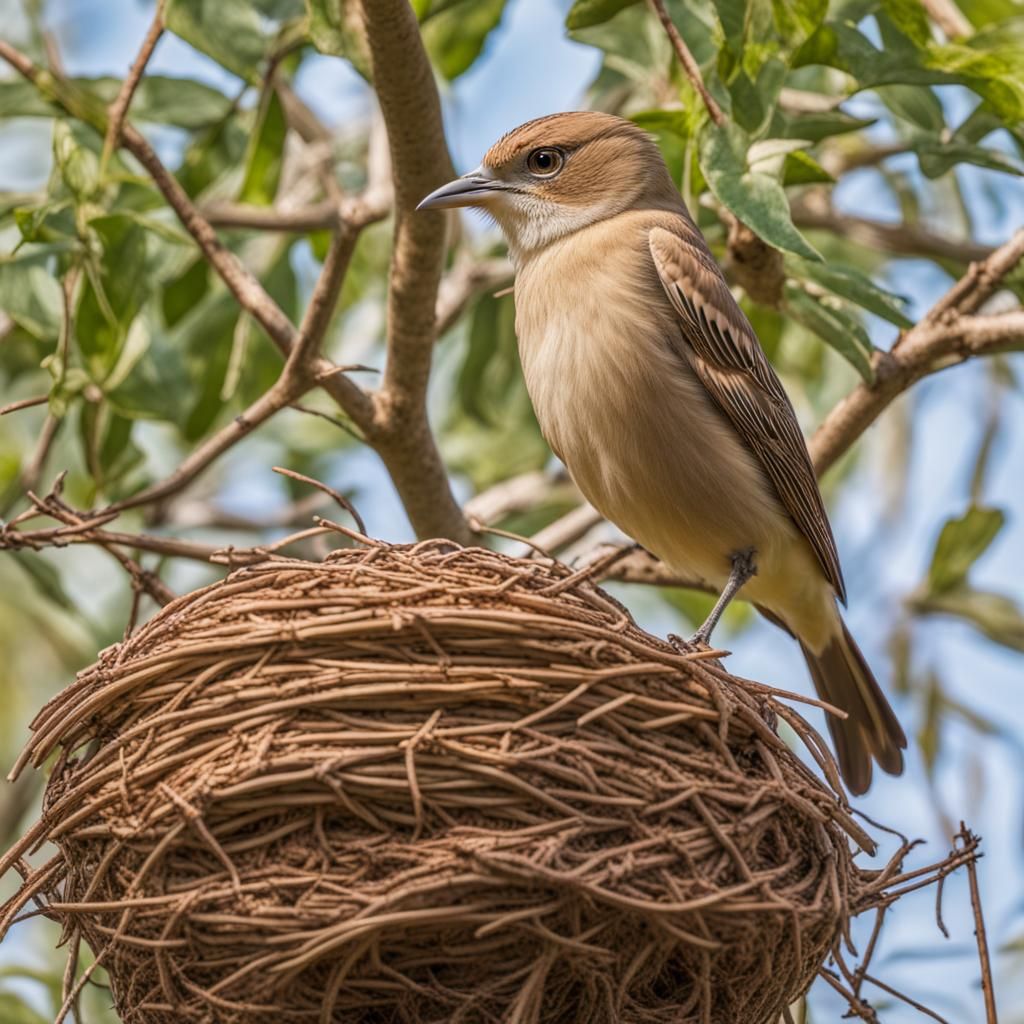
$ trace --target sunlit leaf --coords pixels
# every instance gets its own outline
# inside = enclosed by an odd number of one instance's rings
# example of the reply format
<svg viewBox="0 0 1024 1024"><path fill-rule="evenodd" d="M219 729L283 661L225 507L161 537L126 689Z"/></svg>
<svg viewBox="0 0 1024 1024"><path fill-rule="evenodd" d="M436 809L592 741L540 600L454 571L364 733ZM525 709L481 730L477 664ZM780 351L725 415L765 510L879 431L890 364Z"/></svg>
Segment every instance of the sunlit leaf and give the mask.
<svg viewBox="0 0 1024 1024"><path fill-rule="evenodd" d="M1011 598L1005 595L962 586L946 592L927 596L914 602L914 608L922 614L941 614L963 619L996 643L1014 650L1024 651L1024 614L1018 604Z"/></svg>
<svg viewBox="0 0 1024 1024"><path fill-rule="evenodd" d="M793 317L820 337L851 364L866 382L872 383L874 375L871 360L873 347L864 327L858 318L843 305L841 301L813 295L803 288L788 281L785 287L786 309Z"/></svg>
<svg viewBox="0 0 1024 1024"><path fill-rule="evenodd" d="M597 25L609 20L622 10L641 0L575 0L566 17L566 27L571 30L581 29Z"/></svg>
<svg viewBox="0 0 1024 1024"><path fill-rule="evenodd" d="M911 41L920 48L925 48L933 40L926 12L920 0L881 0L882 9L895 26Z"/></svg>
<svg viewBox="0 0 1024 1024"><path fill-rule="evenodd" d="M801 149L788 153L783 164L782 183L784 187L807 184L827 183L834 183L835 179L812 157L805 151Z"/></svg>
<svg viewBox="0 0 1024 1024"><path fill-rule="evenodd" d="M306 0L307 28L310 40L320 53L342 57L350 62L355 70L367 80L371 77L370 59L364 35L359 27L355 5L334 0Z"/></svg>
<svg viewBox="0 0 1024 1024"><path fill-rule="evenodd" d="M282 104L276 89L270 84L264 91L256 115L256 119L245 161L245 175L239 195L239 201L255 205L271 205L276 195L282 171L284 146L288 127Z"/></svg>
<svg viewBox="0 0 1024 1024"><path fill-rule="evenodd" d="M780 34L792 44L798 44L817 29L825 18L828 7L828 0L772 0L772 11L776 26Z"/></svg>
<svg viewBox="0 0 1024 1024"><path fill-rule="evenodd" d="M989 547L1004 525L1005 517L1002 510L973 505L962 516L948 520L942 528L933 553L928 579L931 592L936 594L948 591L959 586L964 582L971 567Z"/></svg>
<svg viewBox="0 0 1024 1024"><path fill-rule="evenodd" d="M0 257L0 307L14 322L39 339L57 338L62 316L62 296L60 286L54 278L51 269L52 257L45 252L4 258Z"/></svg>
<svg viewBox="0 0 1024 1024"><path fill-rule="evenodd" d="M75 336L88 368L98 382L102 382L116 362L132 322L153 288L169 276L176 274L189 254L185 245L177 246L140 225L134 217L126 214L112 214L91 219L89 226L102 247L102 257L98 266L87 265L75 320Z"/></svg>
<svg viewBox="0 0 1024 1024"><path fill-rule="evenodd" d="M700 167L715 197L739 219L765 241L777 248L796 253L810 260L818 260L820 256L793 225L786 196L781 184L769 175L749 170L745 164L749 138L735 125L719 127L709 122L702 131L700 139Z"/></svg>
<svg viewBox="0 0 1024 1024"><path fill-rule="evenodd" d="M434 16L429 17L423 27L422 32L425 45L433 61L447 79L454 79L470 68L480 54L489 35L500 23L505 6L505 0L462 0Z"/></svg>
<svg viewBox="0 0 1024 1024"><path fill-rule="evenodd" d="M168 29L239 77L251 81L257 74L268 44L260 14L248 0L166 0L165 21Z"/></svg>
<svg viewBox="0 0 1024 1024"><path fill-rule="evenodd" d="M787 257L787 270L796 277L813 281L842 297L902 328L909 328L913 323L906 315L903 308L904 302L900 297L878 286L865 274L854 267L834 262L810 262L794 257Z"/></svg>

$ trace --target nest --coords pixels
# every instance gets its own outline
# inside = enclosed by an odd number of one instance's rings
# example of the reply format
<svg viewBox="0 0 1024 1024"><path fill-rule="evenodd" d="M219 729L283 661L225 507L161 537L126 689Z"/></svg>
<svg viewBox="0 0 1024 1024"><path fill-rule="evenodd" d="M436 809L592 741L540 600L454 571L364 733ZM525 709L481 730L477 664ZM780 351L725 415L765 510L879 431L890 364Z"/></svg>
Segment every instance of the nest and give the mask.
<svg viewBox="0 0 1024 1024"><path fill-rule="evenodd" d="M850 845L871 846L836 791L819 781L775 733L777 715L794 725L831 779L835 769L814 732L768 688L735 680L702 652L682 653L645 633L584 572L436 543L339 550L320 564L276 557L175 601L87 671L39 713L23 760L38 764L58 750L41 819L0 867L20 864L28 881L2 911L0 934L34 897L72 939L84 938L108 973L116 1006L126 1024L196 1022L677 1022L769 1024L810 984L860 896ZM21 858L46 840L56 844L57 856L30 873Z"/></svg>

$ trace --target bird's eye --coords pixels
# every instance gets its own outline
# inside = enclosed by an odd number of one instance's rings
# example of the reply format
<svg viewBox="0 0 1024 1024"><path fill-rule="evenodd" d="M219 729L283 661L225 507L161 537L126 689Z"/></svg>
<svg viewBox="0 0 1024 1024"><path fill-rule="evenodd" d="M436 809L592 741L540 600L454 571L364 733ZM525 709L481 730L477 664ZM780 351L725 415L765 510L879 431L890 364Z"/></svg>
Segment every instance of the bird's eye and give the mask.
<svg viewBox="0 0 1024 1024"><path fill-rule="evenodd" d="M564 164L564 155L560 150L552 148L541 148L532 151L528 156L526 162L527 169L534 175L542 177L550 177L559 172Z"/></svg>

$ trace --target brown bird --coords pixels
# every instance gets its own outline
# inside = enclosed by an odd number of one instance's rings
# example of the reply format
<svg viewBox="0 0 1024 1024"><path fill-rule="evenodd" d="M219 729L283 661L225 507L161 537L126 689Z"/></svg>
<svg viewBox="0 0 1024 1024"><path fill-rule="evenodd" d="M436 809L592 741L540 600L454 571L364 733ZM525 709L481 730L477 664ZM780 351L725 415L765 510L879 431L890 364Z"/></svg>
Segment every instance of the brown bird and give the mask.
<svg viewBox="0 0 1024 1024"><path fill-rule="evenodd" d="M840 615L836 602L846 598L836 545L795 412L649 136L629 121L602 113L578 112L543 117L509 132L489 150L479 168L431 193L419 208L479 207L495 219L505 234L515 269L516 328L525 379L542 431L584 495L602 514L682 576L702 580L722 595L693 640L706 643L727 604L740 588L762 613L798 638L820 697L849 713L845 720L827 716L844 778L852 792L863 793L870 784L873 758L888 773L902 772L903 731Z"/></svg>

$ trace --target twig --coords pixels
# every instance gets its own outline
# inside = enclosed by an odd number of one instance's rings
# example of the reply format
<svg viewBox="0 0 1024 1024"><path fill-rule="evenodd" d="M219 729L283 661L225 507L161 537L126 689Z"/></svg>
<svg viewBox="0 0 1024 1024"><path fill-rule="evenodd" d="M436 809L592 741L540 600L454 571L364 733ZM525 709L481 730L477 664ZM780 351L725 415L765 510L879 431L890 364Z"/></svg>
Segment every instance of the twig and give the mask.
<svg viewBox="0 0 1024 1024"><path fill-rule="evenodd" d="M721 126L727 122L721 109L705 87L700 69L674 23L663 0L650 0L650 4L661 22L684 70L691 83L701 97L709 114L716 125Z"/></svg>
<svg viewBox="0 0 1024 1024"><path fill-rule="evenodd" d="M976 858L972 857L967 863L968 882L981 970L981 975L986 1017L986 1024L998 1024L990 956L988 946L976 870ZM965 823L961 821L960 830L955 838L968 847L974 848L980 840L967 829Z"/></svg>
<svg viewBox="0 0 1024 1024"><path fill-rule="evenodd" d="M139 85L152 54L164 31L164 0L158 0L154 16L137 56L121 86L117 96L108 109L109 119L105 135L100 164L101 169L105 169L111 156L119 142L126 115L135 92Z"/></svg>
<svg viewBox="0 0 1024 1024"><path fill-rule="evenodd" d="M340 212L337 203L329 199L325 199L320 202L293 210L289 210L273 207L261 207L238 203L222 201L203 206L203 212L210 224L216 227L250 229L282 232L303 233L334 228L339 224Z"/></svg>
<svg viewBox="0 0 1024 1024"><path fill-rule="evenodd" d="M822 196L811 193L795 199L791 205L794 224L800 228L828 230L868 249L887 252L899 256L915 256L952 262L965 265L973 261L985 259L993 251L991 247L965 239L955 239L933 232L914 224L889 224L851 215L836 213Z"/></svg>
<svg viewBox="0 0 1024 1024"><path fill-rule="evenodd" d="M49 394L42 395L16 401L0 407L0 416L24 409L31 408L46 403L49 399Z"/></svg>
<svg viewBox="0 0 1024 1024"><path fill-rule="evenodd" d="M479 295L501 288L512 280L513 272L507 259L491 259L482 261L470 260L457 263L454 269L442 279L439 289L435 313L436 321L435 334L439 339L454 325L470 303Z"/></svg>
<svg viewBox="0 0 1024 1024"><path fill-rule="evenodd" d="M344 495L320 481L283 467L274 466L273 471L283 476L312 486L331 498L345 511L349 513L355 522L360 534L367 535L365 524L361 516L352 503Z"/></svg>

